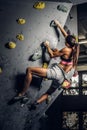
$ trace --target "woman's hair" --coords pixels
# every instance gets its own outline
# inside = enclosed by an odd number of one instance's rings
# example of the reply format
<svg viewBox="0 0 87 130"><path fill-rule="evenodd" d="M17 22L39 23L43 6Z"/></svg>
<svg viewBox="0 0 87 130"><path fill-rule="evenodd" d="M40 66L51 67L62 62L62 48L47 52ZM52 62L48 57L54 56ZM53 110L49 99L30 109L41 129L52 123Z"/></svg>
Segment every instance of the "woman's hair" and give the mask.
<svg viewBox="0 0 87 130"><path fill-rule="evenodd" d="M75 36L71 35L68 35L66 38L66 43L68 43L70 47L73 47L75 44L76 40Z"/></svg>
<svg viewBox="0 0 87 130"><path fill-rule="evenodd" d="M66 43L70 44L69 45L73 50L72 49L73 62L73 66L76 66L78 61L79 51L79 45L80 44L76 43L76 39L75 36L71 35L68 35L66 38Z"/></svg>

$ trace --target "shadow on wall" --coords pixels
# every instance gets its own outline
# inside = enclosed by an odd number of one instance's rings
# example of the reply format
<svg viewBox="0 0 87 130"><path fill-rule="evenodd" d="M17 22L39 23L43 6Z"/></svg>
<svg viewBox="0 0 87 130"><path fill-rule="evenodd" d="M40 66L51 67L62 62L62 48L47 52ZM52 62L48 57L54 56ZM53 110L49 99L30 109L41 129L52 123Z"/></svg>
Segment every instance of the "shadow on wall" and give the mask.
<svg viewBox="0 0 87 130"><path fill-rule="evenodd" d="M14 87L15 91L20 92L23 88L24 84L25 74L20 74L16 76L15 79L15 83Z"/></svg>
<svg viewBox="0 0 87 130"><path fill-rule="evenodd" d="M14 89L16 92L17 93L21 92L24 86L24 82L25 78L26 75L24 74L20 74L15 77L15 82ZM40 89L41 83L43 79L44 78L41 78L33 76L33 77L30 87L32 88L31 91L32 94L32 91L37 90L38 92ZM17 102L17 101L14 100L14 96L13 95L12 99L9 100L7 104L10 105L11 105ZM27 96L29 96L27 92L26 91ZM35 92L36 92L37 91L35 91Z"/></svg>
<svg viewBox="0 0 87 130"><path fill-rule="evenodd" d="M17 75L16 78L14 88L17 92L19 92L23 89L24 85L25 76L27 75L23 74L19 74L21 75ZM42 79L43 78L36 77L34 75L31 83L32 88L36 88L36 90L39 85L40 87L40 83Z"/></svg>

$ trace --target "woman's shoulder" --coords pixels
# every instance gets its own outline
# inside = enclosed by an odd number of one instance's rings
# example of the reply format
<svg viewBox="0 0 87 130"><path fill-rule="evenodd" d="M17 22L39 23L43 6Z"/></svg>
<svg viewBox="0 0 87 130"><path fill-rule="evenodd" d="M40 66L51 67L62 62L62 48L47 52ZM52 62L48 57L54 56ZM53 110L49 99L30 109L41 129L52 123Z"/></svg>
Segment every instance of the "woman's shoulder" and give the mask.
<svg viewBox="0 0 87 130"><path fill-rule="evenodd" d="M66 46L61 50L66 50L64 51L68 50L66 51L72 51L72 48Z"/></svg>

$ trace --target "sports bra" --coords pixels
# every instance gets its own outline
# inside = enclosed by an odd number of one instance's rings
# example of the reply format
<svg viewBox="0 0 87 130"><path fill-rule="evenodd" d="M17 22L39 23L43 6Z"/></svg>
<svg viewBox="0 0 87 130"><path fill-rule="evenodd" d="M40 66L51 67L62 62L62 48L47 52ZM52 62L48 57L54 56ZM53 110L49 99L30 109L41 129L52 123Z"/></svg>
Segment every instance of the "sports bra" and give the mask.
<svg viewBox="0 0 87 130"><path fill-rule="evenodd" d="M68 58L70 59L65 59L62 55L60 58L62 58L60 59L66 62L71 62L72 61L72 57Z"/></svg>

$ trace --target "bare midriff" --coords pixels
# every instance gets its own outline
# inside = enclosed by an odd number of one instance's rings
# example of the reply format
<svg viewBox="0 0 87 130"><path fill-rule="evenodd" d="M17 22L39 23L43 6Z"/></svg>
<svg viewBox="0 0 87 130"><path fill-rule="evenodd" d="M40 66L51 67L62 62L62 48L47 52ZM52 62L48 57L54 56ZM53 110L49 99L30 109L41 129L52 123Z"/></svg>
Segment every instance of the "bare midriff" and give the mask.
<svg viewBox="0 0 87 130"><path fill-rule="evenodd" d="M67 73L72 69L73 63L71 64L64 64L61 62L57 65L59 66Z"/></svg>

